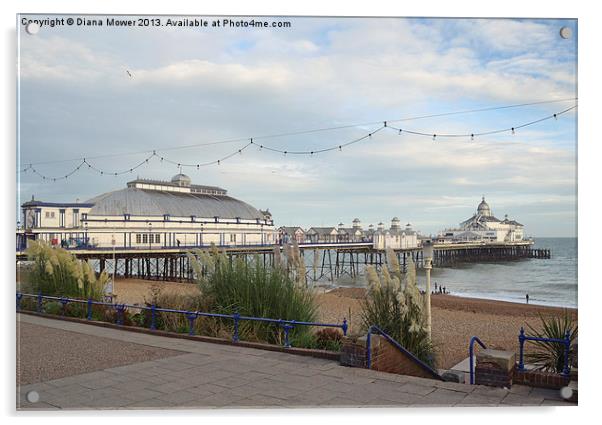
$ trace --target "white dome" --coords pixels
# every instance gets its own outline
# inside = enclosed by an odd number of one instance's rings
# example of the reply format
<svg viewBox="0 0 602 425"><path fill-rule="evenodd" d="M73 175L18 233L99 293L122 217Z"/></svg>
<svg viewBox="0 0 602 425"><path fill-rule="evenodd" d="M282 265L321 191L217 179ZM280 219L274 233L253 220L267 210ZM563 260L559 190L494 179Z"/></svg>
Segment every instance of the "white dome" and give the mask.
<svg viewBox="0 0 602 425"><path fill-rule="evenodd" d="M477 213L483 216L490 216L492 215L491 210L489 206L485 201L485 199L483 196L481 203L479 204L477 209Z"/></svg>

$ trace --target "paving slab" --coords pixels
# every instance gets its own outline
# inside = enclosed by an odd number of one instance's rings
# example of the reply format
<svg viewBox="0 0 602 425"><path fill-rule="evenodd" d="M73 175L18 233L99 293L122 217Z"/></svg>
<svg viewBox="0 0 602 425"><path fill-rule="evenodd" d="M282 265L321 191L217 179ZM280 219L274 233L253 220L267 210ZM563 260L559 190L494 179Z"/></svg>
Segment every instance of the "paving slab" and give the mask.
<svg viewBox="0 0 602 425"><path fill-rule="evenodd" d="M17 386L17 409L22 410L84 409L171 409L194 408L338 407L377 407L438 406L566 405L554 391L536 391L528 387L518 387L512 390L467 385L392 374L364 369L344 367L333 361L317 358L188 340L180 340L174 345L174 339L157 335L135 334L127 331L19 314L21 323L58 331L65 343L85 336L90 345L108 340L142 344L150 350L177 347L177 351L171 350L168 357L153 358L84 372ZM43 356L57 356L56 352L47 349L41 339L38 345L30 341ZM26 401L27 391L39 392L40 399L36 404Z"/></svg>

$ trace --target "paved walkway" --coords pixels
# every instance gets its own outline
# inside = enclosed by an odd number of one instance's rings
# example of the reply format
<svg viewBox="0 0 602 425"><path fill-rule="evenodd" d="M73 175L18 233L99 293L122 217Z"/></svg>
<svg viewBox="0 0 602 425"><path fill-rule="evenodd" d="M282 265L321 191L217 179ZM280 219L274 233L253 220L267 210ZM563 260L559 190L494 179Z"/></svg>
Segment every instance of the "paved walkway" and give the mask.
<svg viewBox="0 0 602 425"><path fill-rule="evenodd" d="M24 410L37 409L156 409L177 408L337 407L472 406L524 405L566 405L555 391L516 386L509 390L444 382L377 372L370 370L344 367L333 361L247 348L156 336L57 320L18 314L17 318L23 323L68 331L74 341L86 335L178 351L184 354L105 369L23 386L17 389L17 408ZM39 393L39 401L35 403L28 402L25 395L31 391ZM43 355L50 357L57 354L49 351Z"/></svg>

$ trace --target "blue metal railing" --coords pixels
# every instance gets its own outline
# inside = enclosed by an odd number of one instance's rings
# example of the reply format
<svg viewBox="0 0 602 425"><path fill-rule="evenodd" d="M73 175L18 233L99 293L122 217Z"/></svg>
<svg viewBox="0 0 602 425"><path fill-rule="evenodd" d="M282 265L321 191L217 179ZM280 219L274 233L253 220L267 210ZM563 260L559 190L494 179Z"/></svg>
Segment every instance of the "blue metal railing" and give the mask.
<svg viewBox="0 0 602 425"><path fill-rule="evenodd" d="M564 339L545 338L526 336L523 327L521 327L519 335L519 344L520 348L519 353L519 358L518 371L525 371L524 362L524 343L527 341L537 341L564 344L565 348L564 355L564 365L562 374L569 377L570 371L569 359L570 345L570 331L567 331ZM470 380L470 384L474 385L474 343L477 342L481 347L485 349L487 348L478 337L474 336L470 339L469 350L469 360Z"/></svg>
<svg viewBox="0 0 602 425"><path fill-rule="evenodd" d="M319 327L340 328L345 336L347 335L348 325L347 320L343 319L343 324L335 324L289 320L276 319L259 317L243 316L237 312L230 314L213 313L162 308L155 306L157 305L146 306L112 303L97 301L90 299L86 300L38 294L16 293L16 307L18 312L21 306L21 302L24 297L31 298L36 300L36 311L40 313L43 312L43 300L50 300L58 302L62 304L61 316L65 314L67 303L73 303L84 304L87 306L86 313L87 320L92 320L92 309L94 305L99 305L111 308L116 311L116 323L123 326L124 320L124 314L127 308L143 310L151 312L151 322L149 328L156 331L156 321L158 312L181 314L189 321L189 335L194 335L194 321L200 317L212 317L233 320L234 327L232 339L233 342L239 342L239 325L241 321L250 321L271 323L276 324L282 328L284 332L284 348L292 348L289 338L289 333L296 326L308 326Z"/></svg>
<svg viewBox="0 0 602 425"><path fill-rule="evenodd" d="M371 345L371 336L373 333L377 333L384 337L386 340L407 356L435 379L443 380L441 376L432 368L403 347L398 342L376 325L369 326L366 343L366 366L369 370L372 364Z"/></svg>
<svg viewBox="0 0 602 425"><path fill-rule="evenodd" d="M469 348L469 363L470 381L470 385L474 385L474 343L476 342L484 349L488 348L484 345L484 344L478 337L474 336L473 336L470 341Z"/></svg>
<svg viewBox="0 0 602 425"><path fill-rule="evenodd" d="M521 327L519 335L519 345L520 345L518 370L523 371L525 370L524 365L524 343L527 341L534 341L554 343L564 344L564 364L562 374L566 376L570 376L570 369L569 358L571 339L570 331L567 330L563 339L547 338L536 337L530 336L526 336L523 327Z"/></svg>

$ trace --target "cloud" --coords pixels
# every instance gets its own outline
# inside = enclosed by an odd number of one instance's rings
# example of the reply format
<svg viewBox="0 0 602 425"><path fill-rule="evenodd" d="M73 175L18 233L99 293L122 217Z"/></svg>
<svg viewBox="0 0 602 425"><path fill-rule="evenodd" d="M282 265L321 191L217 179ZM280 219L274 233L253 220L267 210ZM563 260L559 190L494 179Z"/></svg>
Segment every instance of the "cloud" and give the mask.
<svg viewBox="0 0 602 425"><path fill-rule="evenodd" d="M575 97L576 52L570 43L559 44L556 22L521 20L366 19L291 18L294 27L286 31L163 31L123 33L57 29L21 38L21 154L25 162L136 152L228 139L256 137L286 132L538 100ZM520 130L516 135L496 135L475 139L437 140L380 132L369 142L311 158L285 156L251 149L217 167L186 170L197 183L216 184L258 207L271 207L277 221L307 225L349 222L356 215L366 221L379 222L395 215L434 231L465 218L484 193L504 209L516 200L516 217L536 211L567 211L575 202L575 161L574 114ZM463 133L505 127L536 119L569 105L564 104L410 121L398 124L416 130ZM85 172L61 185L42 185L34 176L24 175L21 196L52 199L85 199L105 191L121 188L129 177L110 179ZM379 126L369 126L262 140L277 148L319 149L354 139ZM247 142L163 151L176 162L204 162L223 157ZM178 169L154 162L138 170L141 176L169 179ZM97 160L100 167L122 170L143 157L124 155ZM554 233L556 226L534 216L527 224L537 231ZM72 163L40 165L41 171L60 176Z"/></svg>

